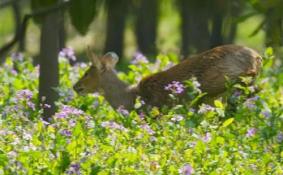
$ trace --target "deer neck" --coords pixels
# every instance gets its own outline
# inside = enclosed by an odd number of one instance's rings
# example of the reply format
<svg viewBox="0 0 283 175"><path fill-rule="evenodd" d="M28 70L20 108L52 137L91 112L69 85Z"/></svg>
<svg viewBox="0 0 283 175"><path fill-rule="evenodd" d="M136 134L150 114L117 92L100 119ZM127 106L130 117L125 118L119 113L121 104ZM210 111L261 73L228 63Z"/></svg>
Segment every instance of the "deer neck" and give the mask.
<svg viewBox="0 0 283 175"><path fill-rule="evenodd" d="M101 78L101 87L104 94L105 99L109 102L112 107L116 109L121 106L123 106L127 109L129 110L133 108L136 96L134 89L131 89L130 86L118 78L118 77L114 71L115 70L110 70L112 71L108 71L104 72Z"/></svg>

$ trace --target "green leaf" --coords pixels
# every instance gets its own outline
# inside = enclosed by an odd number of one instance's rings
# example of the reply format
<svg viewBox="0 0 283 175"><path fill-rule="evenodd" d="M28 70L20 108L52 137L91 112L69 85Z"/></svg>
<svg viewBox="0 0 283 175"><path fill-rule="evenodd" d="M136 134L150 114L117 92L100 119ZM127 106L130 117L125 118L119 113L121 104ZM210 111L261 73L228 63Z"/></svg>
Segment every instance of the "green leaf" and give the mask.
<svg viewBox="0 0 283 175"><path fill-rule="evenodd" d="M0 154L0 166L4 166L8 163L8 159L6 155L1 151Z"/></svg>
<svg viewBox="0 0 283 175"><path fill-rule="evenodd" d="M96 14L96 0L71 0L70 3L69 13L71 18L71 21L73 25L76 29L81 35L85 35L87 33L89 26L93 20Z"/></svg>
<svg viewBox="0 0 283 175"><path fill-rule="evenodd" d="M230 125L234 120L234 118L230 118L226 120L222 125L223 129L224 128Z"/></svg>
<svg viewBox="0 0 283 175"><path fill-rule="evenodd" d="M100 171L101 169L101 167L97 165L92 165L91 168L91 173L89 174L93 175L97 175Z"/></svg>
<svg viewBox="0 0 283 175"><path fill-rule="evenodd" d="M265 51L264 55L269 58L270 57L272 57L274 52L273 53L273 48L272 47L268 47Z"/></svg>
<svg viewBox="0 0 283 175"><path fill-rule="evenodd" d="M224 108L223 103L219 100L215 100L214 103L217 108L223 109Z"/></svg>
<svg viewBox="0 0 283 175"><path fill-rule="evenodd" d="M68 167L69 166L71 162L69 153L65 151L64 150L61 154L61 158L59 164L58 169L60 173L64 172Z"/></svg>

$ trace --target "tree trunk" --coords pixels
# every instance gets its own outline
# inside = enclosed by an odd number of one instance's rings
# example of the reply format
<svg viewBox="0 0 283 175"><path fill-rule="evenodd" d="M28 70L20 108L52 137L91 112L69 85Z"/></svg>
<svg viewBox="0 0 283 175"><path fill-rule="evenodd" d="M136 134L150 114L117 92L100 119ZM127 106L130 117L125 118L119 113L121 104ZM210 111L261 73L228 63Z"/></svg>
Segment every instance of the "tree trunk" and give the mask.
<svg viewBox="0 0 283 175"><path fill-rule="evenodd" d="M107 22L106 41L105 45L104 52L112 51L116 52L119 56L123 56L123 50L125 25L127 13L127 1L125 0L119 0L121 1L113 0L108 0L107 3Z"/></svg>
<svg viewBox="0 0 283 175"><path fill-rule="evenodd" d="M283 37L282 39L283 33L282 27L283 25L283 18L274 12L276 12L276 9L270 9L268 13L264 16L266 16L266 22L267 20L266 27L266 35L265 42L266 46L268 46L276 48L282 45L283 43Z"/></svg>
<svg viewBox="0 0 283 175"><path fill-rule="evenodd" d="M158 0L141 0L137 11L136 32L137 41L138 47L139 50L146 55L155 55L156 53L156 38L157 34L158 14Z"/></svg>
<svg viewBox="0 0 283 175"><path fill-rule="evenodd" d="M15 26L15 34L16 34L20 31L22 26L21 25L21 10L20 5L19 3L21 2L16 1L14 3L13 1L12 7L14 12ZM24 34L23 36L19 41L19 46L18 50L21 52L24 52L25 50L25 39Z"/></svg>
<svg viewBox="0 0 283 175"><path fill-rule="evenodd" d="M223 21L223 16L220 14L215 14L213 17L212 23L213 21L211 35L210 47L213 48L215 47L223 44L223 35L222 31Z"/></svg>
<svg viewBox="0 0 283 175"><path fill-rule="evenodd" d="M59 12L54 12L45 16L42 23L40 43L40 66L39 89L39 98L40 103L51 105L51 108L44 108L43 116L44 120L48 121L55 112L56 111L55 102L58 98L58 94L54 88L58 87L59 83L59 72L58 63L59 41Z"/></svg>
<svg viewBox="0 0 283 175"><path fill-rule="evenodd" d="M185 56L194 52L200 52L205 50L209 48L210 44L210 39L209 41L210 36L208 26L209 20L208 7L208 3L203 1L194 0L190 1L186 0L180 0L181 12L181 18L182 22L181 26L182 36L182 54Z"/></svg>

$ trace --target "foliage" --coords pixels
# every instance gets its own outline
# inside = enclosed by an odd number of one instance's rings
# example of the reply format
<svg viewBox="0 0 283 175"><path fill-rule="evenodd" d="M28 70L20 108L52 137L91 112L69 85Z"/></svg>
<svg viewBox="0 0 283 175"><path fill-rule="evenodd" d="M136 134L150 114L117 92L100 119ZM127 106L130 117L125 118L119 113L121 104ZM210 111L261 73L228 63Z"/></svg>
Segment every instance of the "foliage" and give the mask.
<svg viewBox="0 0 283 175"><path fill-rule="evenodd" d="M232 91L228 102L233 106L233 110L220 99L216 101L214 107L203 104L197 109L184 104L177 105L171 109L162 109L154 108L144 112L120 110L114 111L101 95L93 94L82 97L75 94L70 88L88 66L82 62L71 67L66 59L60 58L60 85L57 89L61 97L57 103L58 111L54 116L52 121L46 122L41 120L42 108L48 107L48 103L36 105L37 81L39 66L32 66L30 58L25 60L12 58L8 58L0 69L0 174L142 174L279 174L283 174L283 95L283 77L282 70L271 68L273 59L272 54L272 49L268 49L265 54L265 60L264 69L255 84L261 89L257 94L254 86L243 86L239 84L233 87L237 91ZM175 55L171 57L159 55L156 63L149 63L142 61L130 66L129 74L119 73L120 77L127 82L136 83L141 77L160 70L172 65L171 59L177 60ZM143 104L138 98L136 108L140 108ZM193 83L188 81L188 87L193 88ZM249 82L246 77L244 82ZM193 93L189 95L197 95Z"/></svg>
<svg viewBox="0 0 283 175"><path fill-rule="evenodd" d="M83 0L85 1L77 0L70 0L70 4L68 10L72 24L75 28L80 34L85 35L87 32L90 25L93 21L94 18L97 13L97 5L101 4L102 3L98 0ZM33 11L41 10L57 4L59 4L60 0L49 0L45 1L37 0L32 0L30 5L31 5L32 12ZM38 17L34 17L36 23L41 23L41 19Z"/></svg>
<svg viewBox="0 0 283 175"><path fill-rule="evenodd" d="M97 4L97 0L83 0L85 1L77 0L71 0L69 11L70 17L71 17L71 21L73 25L79 32L79 33L83 35L87 33L89 25L90 25L94 18L97 12L96 6Z"/></svg>

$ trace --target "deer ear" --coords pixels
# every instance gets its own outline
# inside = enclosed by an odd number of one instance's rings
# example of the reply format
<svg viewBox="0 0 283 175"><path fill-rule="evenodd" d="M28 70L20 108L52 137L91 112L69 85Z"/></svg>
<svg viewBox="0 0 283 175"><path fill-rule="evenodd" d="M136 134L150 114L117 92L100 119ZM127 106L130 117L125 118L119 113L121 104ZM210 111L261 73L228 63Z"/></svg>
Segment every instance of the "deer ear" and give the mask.
<svg viewBox="0 0 283 175"><path fill-rule="evenodd" d="M119 58L117 54L113 52L109 52L107 53L102 57L101 61L104 65L106 68L106 69L111 70L109 69L114 69L115 66L119 60Z"/></svg>
<svg viewBox="0 0 283 175"><path fill-rule="evenodd" d="M97 56L97 55L92 52L89 46L87 48L87 56L92 64L94 66L99 69L102 68L101 62Z"/></svg>

